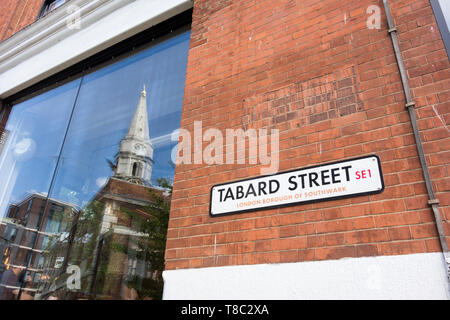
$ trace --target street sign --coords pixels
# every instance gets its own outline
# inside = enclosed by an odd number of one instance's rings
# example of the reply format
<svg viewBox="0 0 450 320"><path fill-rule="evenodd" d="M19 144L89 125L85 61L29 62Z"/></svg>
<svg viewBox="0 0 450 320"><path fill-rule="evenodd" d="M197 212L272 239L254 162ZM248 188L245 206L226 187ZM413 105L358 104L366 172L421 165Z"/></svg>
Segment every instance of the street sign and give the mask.
<svg viewBox="0 0 450 320"><path fill-rule="evenodd" d="M366 195L380 193L384 190L384 184L379 156L372 155L364 157L299 169L273 175L243 180L214 186L211 190L210 211L210 216L217 216L291 205Z"/></svg>

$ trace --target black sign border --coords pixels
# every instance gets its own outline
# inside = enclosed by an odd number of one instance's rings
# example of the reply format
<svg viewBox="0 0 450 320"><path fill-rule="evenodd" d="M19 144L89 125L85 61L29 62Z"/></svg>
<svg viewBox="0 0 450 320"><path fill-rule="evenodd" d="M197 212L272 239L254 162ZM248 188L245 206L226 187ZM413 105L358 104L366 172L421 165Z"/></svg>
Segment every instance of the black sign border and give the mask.
<svg viewBox="0 0 450 320"><path fill-rule="evenodd" d="M255 212L256 211L262 211L272 209L276 209L286 207L313 203L320 202L337 200L357 197L382 193L385 189L384 179L382 170L381 161L378 155L374 154L373 155L369 155L327 163L301 168L294 169L282 172L279 172L275 174L242 179L230 182L218 184L212 186L210 191L209 212L209 216L213 218L230 215ZM274 205L260 208L246 209L226 213L216 214L211 214L212 204L212 194L214 188L231 184L250 180L254 180L265 177L271 177L284 174L301 170L306 170L331 165L352 161L364 159L374 157L377 159L380 176L382 187L380 190L352 194L325 198L305 201L302 201L284 204Z"/></svg>

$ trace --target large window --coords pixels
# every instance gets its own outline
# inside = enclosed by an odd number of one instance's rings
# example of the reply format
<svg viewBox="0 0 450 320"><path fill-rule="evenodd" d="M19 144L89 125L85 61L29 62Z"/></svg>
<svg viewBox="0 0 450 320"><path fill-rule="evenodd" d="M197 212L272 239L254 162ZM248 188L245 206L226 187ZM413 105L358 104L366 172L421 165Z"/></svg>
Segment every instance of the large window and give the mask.
<svg viewBox="0 0 450 320"><path fill-rule="evenodd" d="M145 49L13 106L6 127L6 139L0 158L0 299L149 299L160 298L162 286L161 272L164 263L160 260L165 251L160 239L154 235L155 227L152 221L167 210L166 202L170 196L169 187L175 171L170 154L177 143L170 139L172 132L179 128L180 123L190 32L186 30L161 39Z"/></svg>

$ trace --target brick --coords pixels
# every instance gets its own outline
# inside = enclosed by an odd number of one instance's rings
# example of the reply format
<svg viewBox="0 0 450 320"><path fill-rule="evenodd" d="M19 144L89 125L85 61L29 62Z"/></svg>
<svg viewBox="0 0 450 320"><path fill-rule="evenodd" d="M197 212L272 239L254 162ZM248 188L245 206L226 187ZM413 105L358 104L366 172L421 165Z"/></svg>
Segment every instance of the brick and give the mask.
<svg viewBox="0 0 450 320"><path fill-rule="evenodd" d="M406 254L421 253L426 252L426 247L424 241L419 241L405 241L385 243L379 244L379 250L381 254L386 255L393 255Z"/></svg>
<svg viewBox="0 0 450 320"><path fill-rule="evenodd" d="M409 210L420 209L429 207L428 206L428 202L427 204L428 198L427 196L419 196L421 197L416 197L405 199L406 208Z"/></svg>
<svg viewBox="0 0 450 320"><path fill-rule="evenodd" d="M357 255L355 246L343 246L341 247L319 248L316 249L315 254L315 258L318 260L331 260L343 258L348 257L356 257L356 254Z"/></svg>
<svg viewBox="0 0 450 320"><path fill-rule="evenodd" d="M298 238L280 239L272 240L272 249L275 250L283 250L298 249L307 248L307 242L306 237L296 237Z"/></svg>
<svg viewBox="0 0 450 320"><path fill-rule="evenodd" d="M386 230L382 229L374 229L372 230L368 230L352 232L345 233L345 242L348 244L373 243L376 242L383 242L388 240L388 234Z"/></svg>
<svg viewBox="0 0 450 320"><path fill-rule="evenodd" d="M296 262L298 261L298 250L291 250L287 251L281 251L280 254L280 261L281 263Z"/></svg>
<svg viewBox="0 0 450 320"><path fill-rule="evenodd" d="M353 219L353 225L355 230L363 229L367 229L374 228L375 226L374 220L373 217L363 217L361 218Z"/></svg>
<svg viewBox="0 0 450 320"><path fill-rule="evenodd" d="M313 224L303 224L297 226L297 235L301 236L305 235L312 234L315 232L315 225Z"/></svg>
<svg viewBox="0 0 450 320"><path fill-rule="evenodd" d="M378 246L373 244L367 244L365 245L360 245L356 246L356 254L358 257L377 256L379 253Z"/></svg>
<svg viewBox="0 0 450 320"><path fill-rule="evenodd" d="M395 228L390 228L388 229L389 235L390 240L409 240L412 238L411 235L410 228L408 227L399 227Z"/></svg>
<svg viewBox="0 0 450 320"><path fill-rule="evenodd" d="M397 226L404 225L406 224L404 218L404 216L400 213L395 213L391 214L385 214L374 217L376 227L380 227Z"/></svg>
<svg viewBox="0 0 450 320"><path fill-rule="evenodd" d="M248 240L255 240L270 239L277 238L279 234L279 230L278 229L274 229L268 228L270 229L262 229L251 231L248 232Z"/></svg>
<svg viewBox="0 0 450 320"><path fill-rule="evenodd" d="M289 226L285 227L281 227L280 230L280 238L296 236L297 234L297 227L295 226Z"/></svg>
<svg viewBox="0 0 450 320"><path fill-rule="evenodd" d="M416 239L429 238L433 237L437 237L437 232L435 224L431 224L427 224L415 226L411 226L411 233L413 238Z"/></svg>
<svg viewBox="0 0 450 320"><path fill-rule="evenodd" d="M442 248L439 240L437 239L428 239L424 241L427 249L427 252L442 252Z"/></svg>
<svg viewBox="0 0 450 320"><path fill-rule="evenodd" d="M344 233L336 233L334 234L328 234L325 236L326 246L335 246L344 244L345 240L345 236Z"/></svg>
<svg viewBox="0 0 450 320"><path fill-rule="evenodd" d="M339 220L335 221L330 221L319 223L316 224L316 232L319 233L328 233L335 232L352 230L353 226L353 224L351 220Z"/></svg>
<svg viewBox="0 0 450 320"><path fill-rule="evenodd" d="M307 246L308 248L321 247L325 246L325 236L308 236L307 239Z"/></svg>
<svg viewBox="0 0 450 320"><path fill-rule="evenodd" d="M256 241L255 244L255 251L259 252L262 251L271 251L272 249L272 245L271 241L265 240L261 240L263 241Z"/></svg>

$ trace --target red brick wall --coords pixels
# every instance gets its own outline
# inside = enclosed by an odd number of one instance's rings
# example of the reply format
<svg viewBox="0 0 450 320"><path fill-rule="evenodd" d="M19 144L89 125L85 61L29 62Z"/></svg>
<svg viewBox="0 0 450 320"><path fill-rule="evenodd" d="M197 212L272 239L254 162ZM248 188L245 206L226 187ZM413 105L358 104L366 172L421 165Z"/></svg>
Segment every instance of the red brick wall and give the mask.
<svg viewBox="0 0 450 320"><path fill-rule="evenodd" d="M4 40L28 25L33 22L36 18L40 8L42 7L43 0L2 0L0 3L0 40Z"/></svg>
<svg viewBox="0 0 450 320"><path fill-rule="evenodd" d="M195 0L194 11L182 120L182 127L192 132L194 121L203 120L203 131L213 127L224 131L228 128L278 128L280 132L280 171L375 153L381 158L386 188L382 194L213 218L209 217L209 194L211 185L259 175L259 167L254 165L181 165L176 168L173 198L166 253L167 269L190 268L248 264L290 262L381 255L392 255L441 251L432 212L426 203L428 199L398 70L381 1L373 0L303 0L234 0ZM390 3L413 96L417 106L416 113L435 190L440 201L446 232L450 236L450 182L448 168L450 153L450 65L428 0L391 0ZM382 14L382 30L368 30L366 8L374 4L380 6Z"/></svg>

